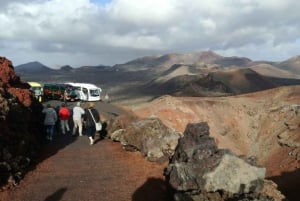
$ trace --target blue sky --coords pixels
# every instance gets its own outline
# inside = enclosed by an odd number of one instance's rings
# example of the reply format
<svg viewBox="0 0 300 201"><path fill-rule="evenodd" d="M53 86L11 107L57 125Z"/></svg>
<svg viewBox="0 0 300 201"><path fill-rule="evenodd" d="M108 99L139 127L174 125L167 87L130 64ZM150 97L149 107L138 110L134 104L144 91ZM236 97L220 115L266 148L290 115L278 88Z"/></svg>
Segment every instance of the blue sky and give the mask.
<svg viewBox="0 0 300 201"><path fill-rule="evenodd" d="M90 0L92 3L105 5L106 4L111 2L111 0Z"/></svg>
<svg viewBox="0 0 300 201"><path fill-rule="evenodd" d="M10 59L14 65L18 65L33 61L38 61L52 68L57 68L63 65L70 65L74 67L85 65L112 65L126 62L139 57L154 55L161 55L169 53L188 53L211 50L223 56L236 56L247 57L253 60L282 61L300 55L300 11L300 0L241 0L237 1L221 0L200 1L190 0L153 0L149 1L133 0L1 0L0 15L0 25L3 31L0 32L0 55Z"/></svg>

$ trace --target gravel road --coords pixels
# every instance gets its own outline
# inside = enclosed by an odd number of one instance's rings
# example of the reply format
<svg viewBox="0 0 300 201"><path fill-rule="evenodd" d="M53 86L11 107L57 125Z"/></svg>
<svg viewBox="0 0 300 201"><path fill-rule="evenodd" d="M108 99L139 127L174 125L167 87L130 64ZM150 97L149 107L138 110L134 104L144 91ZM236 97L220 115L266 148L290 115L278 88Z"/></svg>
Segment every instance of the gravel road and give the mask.
<svg viewBox="0 0 300 201"><path fill-rule="evenodd" d="M3 201L98 201L130 201L164 201L171 200L169 195L167 186L163 175L163 171L167 164L159 164L146 161L139 152L126 152L119 143L107 139L101 140L97 135L95 144L90 146L87 136L75 137L70 134L62 135L57 134L53 141L45 143L38 165L33 168L25 177L18 186L9 190L0 193L0 200ZM125 111L111 104L101 102L97 102L96 106L99 111L112 118L125 112ZM72 103L68 103L68 107L72 107ZM55 101L50 103L55 105Z"/></svg>

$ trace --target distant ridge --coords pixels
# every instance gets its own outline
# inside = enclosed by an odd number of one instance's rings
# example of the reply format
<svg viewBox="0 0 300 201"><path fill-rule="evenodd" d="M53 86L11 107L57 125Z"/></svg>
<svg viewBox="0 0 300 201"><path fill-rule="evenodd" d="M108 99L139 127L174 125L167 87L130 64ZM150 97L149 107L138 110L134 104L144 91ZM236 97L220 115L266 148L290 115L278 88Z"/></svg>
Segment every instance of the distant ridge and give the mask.
<svg viewBox="0 0 300 201"><path fill-rule="evenodd" d="M216 64L217 64L221 65L225 67L234 66L246 67L248 65L253 61L248 58L243 57L239 57L233 56L235 57L223 57L213 62Z"/></svg>
<svg viewBox="0 0 300 201"><path fill-rule="evenodd" d="M67 72L69 72L73 70L75 68L72 68L72 67L68 65L65 65L61 67L60 70Z"/></svg>
<svg viewBox="0 0 300 201"><path fill-rule="evenodd" d="M123 64L118 64L114 66L93 66L85 65L74 68L68 65L63 66L58 69L52 69L36 61L14 67L16 72L21 78L27 81L34 80L44 82L54 81L57 82L71 81L76 82L90 82L101 85L105 88L119 88L129 82L128 91L135 90L137 88L145 94L151 92L159 95L165 92L178 95L209 96L246 93L275 87L283 85L292 85L300 83L300 56L291 58L281 62L255 61L245 57L236 57L238 56L227 57L219 55L211 51L201 51L192 53L182 54L174 53L161 55L141 57L127 62ZM133 83L137 85L132 89L130 88ZM216 91L213 94L208 91Z"/></svg>
<svg viewBox="0 0 300 201"><path fill-rule="evenodd" d="M251 69L247 68L223 69L216 69L213 71L206 73L202 73L188 74L186 73L188 69L186 66L177 66L176 73L173 71L168 71L163 73L163 76L158 79L152 80L145 85L144 91L149 91L158 95L168 94L172 95L181 96L223 96L234 95L259 91L276 87L276 85L270 80ZM180 68L183 69L180 74ZM173 66L174 71L176 66Z"/></svg>
<svg viewBox="0 0 300 201"><path fill-rule="evenodd" d="M283 70L287 70L294 73L299 74L300 74L300 55L298 56L296 56L282 62L275 64L275 66Z"/></svg>
<svg viewBox="0 0 300 201"><path fill-rule="evenodd" d="M50 74L67 73L73 73L77 71L97 71L109 68L111 68L112 67L102 65L94 66L83 66L76 68L73 67L69 65L64 65L62 66L58 69L54 69L47 66L37 61L33 61L35 62L30 62L16 66L15 67L15 72L20 75L37 74L35 75L42 74L40 75L46 74L46 75L50 73Z"/></svg>
<svg viewBox="0 0 300 201"><path fill-rule="evenodd" d="M120 64L113 66L119 69L125 71L130 71L147 70L151 69L152 70L164 71L174 65L198 65L196 66L203 65L208 64L208 65L212 64L217 65L221 67L233 67L246 68L250 66L254 63L251 59L244 57L239 57L235 56L229 57L225 57L217 54L211 51L201 51L199 52L190 53L184 54L179 54L175 53L158 56L150 56L138 58L123 64Z"/></svg>
<svg viewBox="0 0 300 201"><path fill-rule="evenodd" d="M211 51L200 51L202 52L197 52L185 54L176 54L178 53L167 54L159 56L150 56L138 58L128 62L124 64L120 64L113 66L117 68L118 68L122 70L129 71L143 70L155 67L159 67L162 69L160 70L165 70L175 64L194 64L205 63L210 64L222 59L223 57Z"/></svg>
<svg viewBox="0 0 300 201"><path fill-rule="evenodd" d="M230 88L234 95L235 94L241 94L254 92L273 88L278 87L272 81L253 70L248 68L241 68L239 69L235 69L220 71L218 71L210 73L210 74L216 82L217 81L224 83L226 86Z"/></svg>
<svg viewBox="0 0 300 201"><path fill-rule="evenodd" d="M255 64L251 65L251 69L262 75L264 75L270 77L277 77L284 78L295 79L300 78L298 77L300 76L295 73L286 69L286 70L283 68L279 68L266 62L264 63L253 63Z"/></svg>
<svg viewBox="0 0 300 201"><path fill-rule="evenodd" d="M24 64L16 66L15 65L15 69L16 73L47 73L51 73L55 72L55 70L48 67L39 62L35 61L33 62L31 62Z"/></svg>

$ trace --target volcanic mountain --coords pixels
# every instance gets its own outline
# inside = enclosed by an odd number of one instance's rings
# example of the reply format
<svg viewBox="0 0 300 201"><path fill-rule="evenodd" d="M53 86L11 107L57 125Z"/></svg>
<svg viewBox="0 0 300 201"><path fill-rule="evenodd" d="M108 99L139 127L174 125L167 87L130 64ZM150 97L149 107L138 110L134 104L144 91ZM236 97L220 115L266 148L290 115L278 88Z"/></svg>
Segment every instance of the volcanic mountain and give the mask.
<svg viewBox="0 0 300 201"><path fill-rule="evenodd" d="M31 62L24 64L19 65L15 67L15 71L21 74L31 74L48 73L54 73L55 71L55 70L48 67L37 61L33 61L35 62Z"/></svg>
<svg viewBox="0 0 300 201"><path fill-rule="evenodd" d="M90 82L99 86L111 95L115 101L120 101L125 104L129 103L138 104L131 99L151 100L156 97L166 94L177 96L226 96L247 93L272 88L279 86L300 84L299 76L297 71L300 67L297 56L282 62L254 61L247 58L241 57L225 57L217 54L211 51L202 51L185 54L170 54L155 56L150 56L138 58L123 64L115 65L111 67L107 66L83 66L76 68L71 67L67 65L55 70L47 67L37 62L32 62L19 66L15 68L17 74L21 76L25 81L56 82ZM124 90L130 96L131 102L124 95Z"/></svg>

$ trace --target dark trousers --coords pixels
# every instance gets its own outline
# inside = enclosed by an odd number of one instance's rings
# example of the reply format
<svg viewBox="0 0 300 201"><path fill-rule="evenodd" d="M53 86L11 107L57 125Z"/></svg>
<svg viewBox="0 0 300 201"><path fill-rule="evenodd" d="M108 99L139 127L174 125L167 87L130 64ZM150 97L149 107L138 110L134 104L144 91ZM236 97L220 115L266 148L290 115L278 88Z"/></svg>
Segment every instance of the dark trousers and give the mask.
<svg viewBox="0 0 300 201"><path fill-rule="evenodd" d="M86 126L86 134L88 137L92 137L94 139L96 131L96 130L95 126Z"/></svg>
<svg viewBox="0 0 300 201"><path fill-rule="evenodd" d="M46 131L48 137L52 137L54 132L54 129L55 125L45 125Z"/></svg>

